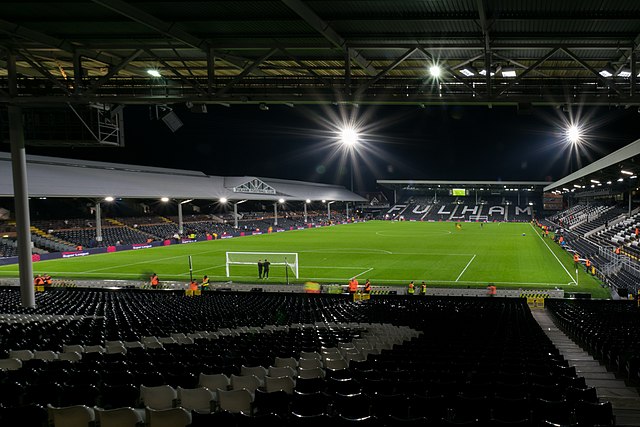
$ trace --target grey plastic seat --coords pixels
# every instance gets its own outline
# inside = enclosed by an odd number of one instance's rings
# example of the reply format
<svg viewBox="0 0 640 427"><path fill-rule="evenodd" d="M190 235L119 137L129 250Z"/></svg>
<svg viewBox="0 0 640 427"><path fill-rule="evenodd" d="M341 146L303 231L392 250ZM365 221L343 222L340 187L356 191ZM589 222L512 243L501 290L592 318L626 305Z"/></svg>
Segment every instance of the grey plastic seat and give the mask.
<svg viewBox="0 0 640 427"><path fill-rule="evenodd" d="M206 413L214 410L216 403L215 393L206 387L188 388L183 388L178 385L177 390L178 399L180 407L184 408L188 410L193 410Z"/></svg>
<svg viewBox="0 0 640 427"><path fill-rule="evenodd" d="M140 398L143 405L152 409L166 409L174 407L177 399L177 391L172 387L168 385L164 385L148 387L140 384Z"/></svg>
<svg viewBox="0 0 640 427"><path fill-rule="evenodd" d="M137 411L133 408L129 407L125 407L110 409L106 409L95 407L94 410L95 411L96 421L100 427L137 427L142 426L143 418L139 411Z"/></svg>
<svg viewBox="0 0 640 427"><path fill-rule="evenodd" d="M183 408L154 409L150 408L145 408L146 416L146 426L151 427L185 427L191 424L192 420L191 413L187 410Z"/></svg>
<svg viewBox="0 0 640 427"><path fill-rule="evenodd" d="M56 427L92 427L95 420L95 413L93 409L85 405L77 405L62 407L56 407L50 404L47 404L48 415L50 424Z"/></svg>

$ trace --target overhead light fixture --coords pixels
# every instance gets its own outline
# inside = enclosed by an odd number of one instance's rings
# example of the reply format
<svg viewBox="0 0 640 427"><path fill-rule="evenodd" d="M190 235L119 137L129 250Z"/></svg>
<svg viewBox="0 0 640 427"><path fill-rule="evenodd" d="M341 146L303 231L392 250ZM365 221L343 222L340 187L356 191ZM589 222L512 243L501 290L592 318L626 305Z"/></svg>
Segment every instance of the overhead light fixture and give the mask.
<svg viewBox="0 0 640 427"><path fill-rule="evenodd" d="M496 73L500 71L501 67L497 66L491 66L490 69L490 76L494 76ZM486 76L486 69L484 69L480 71L479 74L483 76Z"/></svg>
<svg viewBox="0 0 640 427"><path fill-rule="evenodd" d="M440 66L433 64L435 65L430 66L429 68L429 72L431 76L435 78L439 78L441 76L442 72L442 70Z"/></svg>
<svg viewBox="0 0 640 427"><path fill-rule="evenodd" d="M108 196L104 198L105 201L110 202L114 201L114 197L110 196Z"/></svg>
<svg viewBox="0 0 640 427"><path fill-rule="evenodd" d="M631 69L628 67L623 67L617 74L618 77L627 78L629 78L631 75Z"/></svg>
<svg viewBox="0 0 640 427"><path fill-rule="evenodd" d="M630 176L630 179L636 179L637 177L637 175L634 175Z"/></svg>
<svg viewBox="0 0 640 427"><path fill-rule="evenodd" d="M223 197L219 199L220 203L224 204L227 203L227 198Z"/></svg>
<svg viewBox="0 0 640 427"><path fill-rule="evenodd" d="M623 182L624 179L622 178L620 178L616 181L621 182Z"/></svg>
<svg viewBox="0 0 640 427"><path fill-rule="evenodd" d="M629 171L623 170L621 170L621 173L624 174L629 175L633 175L633 173Z"/></svg>
<svg viewBox="0 0 640 427"><path fill-rule="evenodd" d="M611 65L607 65L599 71L599 74L603 77L608 78L613 76L615 72L615 71Z"/></svg>
<svg viewBox="0 0 640 427"><path fill-rule="evenodd" d="M591 178L590 182L596 184L600 184L600 181L592 179Z"/></svg>
<svg viewBox="0 0 640 427"><path fill-rule="evenodd" d="M501 73L502 77L510 78L514 78L517 76L516 69L515 67L505 67L501 69Z"/></svg>
<svg viewBox="0 0 640 427"><path fill-rule="evenodd" d="M149 69L148 68L147 73L153 77L161 77L161 73L158 70L154 69Z"/></svg>
<svg viewBox="0 0 640 427"><path fill-rule="evenodd" d="M165 203L169 201L169 198L167 197L163 197L160 199L162 202L166 202Z"/></svg>
<svg viewBox="0 0 640 427"><path fill-rule="evenodd" d="M259 109L262 111L266 111L269 110L269 106L268 105L264 103L260 103L259 105Z"/></svg>
<svg viewBox="0 0 640 427"><path fill-rule="evenodd" d="M577 188L581 188L581 186L577 184L572 185Z"/></svg>
<svg viewBox="0 0 640 427"><path fill-rule="evenodd" d="M612 181L607 181L607 184L610 185L612 184Z"/></svg>
<svg viewBox="0 0 640 427"><path fill-rule="evenodd" d="M306 199L306 202L307 204L312 202L311 201L310 199Z"/></svg>
<svg viewBox="0 0 640 427"><path fill-rule="evenodd" d="M277 201L281 204L282 204L286 201L282 198L281 198Z"/></svg>
<svg viewBox="0 0 640 427"><path fill-rule="evenodd" d="M461 74L467 77L470 77L475 75L479 73L478 72L474 67L470 66L466 66L462 68L459 71Z"/></svg>

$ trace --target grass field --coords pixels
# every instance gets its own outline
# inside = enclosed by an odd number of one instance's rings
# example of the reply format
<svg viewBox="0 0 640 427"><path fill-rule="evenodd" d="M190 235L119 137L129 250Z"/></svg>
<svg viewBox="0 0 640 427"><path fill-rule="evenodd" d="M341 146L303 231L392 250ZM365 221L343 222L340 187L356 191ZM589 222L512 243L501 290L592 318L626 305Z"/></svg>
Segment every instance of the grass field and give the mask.
<svg viewBox="0 0 640 427"><path fill-rule="evenodd" d="M266 252L295 252L299 254L299 279L288 273L291 284L309 281L346 284L349 278L357 276L362 284L367 277L375 285L393 285L406 286L411 279L418 283L424 280L430 286L485 287L491 281L501 288L524 288L547 289L557 287L569 292L590 292L594 298L609 298L608 292L593 278L580 269L576 286L576 273L571 256L550 239L542 238L537 229L527 223L486 223L483 227L478 223L464 223L460 231L451 223L403 222L372 221L367 223L352 224L212 241L95 255L86 257L34 262L34 273L49 273L55 278L84 278L146 280L155 271L162 280L189 281L188 255L192 256L193 274L198 280L206 273L212 281L257 282L257 267L253 265L231 265L231 277L227 278L225 271L225 251ZM274 265L266 283L283 283L285 279L285 266ZM0 267L0 277L17 276L17 265Z"/></svg>

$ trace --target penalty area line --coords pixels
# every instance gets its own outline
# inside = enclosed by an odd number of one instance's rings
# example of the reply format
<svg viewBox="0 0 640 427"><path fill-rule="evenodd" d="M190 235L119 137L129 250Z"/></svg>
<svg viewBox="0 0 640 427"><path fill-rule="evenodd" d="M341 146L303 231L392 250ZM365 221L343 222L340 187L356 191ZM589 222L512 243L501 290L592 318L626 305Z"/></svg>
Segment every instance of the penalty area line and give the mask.
<svg viewBox="0 0 640 427"><path fill-rule="evenodd" d="M476 254L474 254L470 261L469 261L465 267L456 279L455 282L457 282L464 273L471 263L472 263L476 256Z"/></svg>
<svg viewBox="0 0 640 427"><path fill-rule="evenodd" d="M366 270L357 275L353 276L352 279L356 278L363 275L368 272L374 269L372 268L370 268Z"/></svg>

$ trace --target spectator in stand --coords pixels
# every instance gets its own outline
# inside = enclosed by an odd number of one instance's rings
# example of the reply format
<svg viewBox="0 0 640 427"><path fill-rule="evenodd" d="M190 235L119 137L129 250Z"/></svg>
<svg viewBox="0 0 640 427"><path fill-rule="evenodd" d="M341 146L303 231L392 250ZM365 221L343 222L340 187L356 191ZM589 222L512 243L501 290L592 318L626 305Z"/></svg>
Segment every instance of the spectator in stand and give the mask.
<svg viewBox="0 0 640 427"><path fill-rule="evenodd" d="M370 294L371 292L371 283L369 279L367 279L364 286L364 293L366 294Z"/></svg>
<svg viewBox="0 0 640 427"><path fill-rule="evenodd" d="M42 277L44 281L44 285L47 286L51 286L52 284L52 277L46 273L42 276Z"/></svg>

